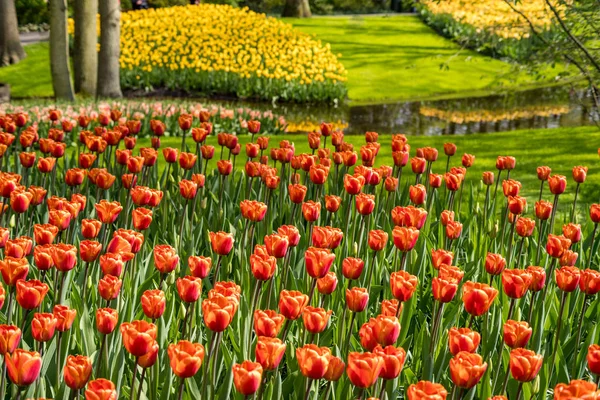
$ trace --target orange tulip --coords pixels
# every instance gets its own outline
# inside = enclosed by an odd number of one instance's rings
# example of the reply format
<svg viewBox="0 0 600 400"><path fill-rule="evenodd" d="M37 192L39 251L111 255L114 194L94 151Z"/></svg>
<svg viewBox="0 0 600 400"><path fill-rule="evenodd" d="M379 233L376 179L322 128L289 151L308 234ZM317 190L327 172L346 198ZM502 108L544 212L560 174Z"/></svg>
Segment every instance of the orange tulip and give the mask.
<svg viewBox="0 0 600 400"><path fill-rule="evenodd" d="M405 271L399 271L393 272L390 276L390 282L391 290L393 295L398 301L403 302L408 301L413 295L416 289L418 282L418 280L416 276L410 274Z"/></svg>
<svg viewBox="0 0 600 400"><path fill-rule="evenodd" d="M412 227L395 226L392 233L394 244L399 251L406 252L411 251L414 247L418 239L420 230Z"/></svg>
<svg viewBox="0 0 600 400"><path fill-rule="evenodd" d="M37 245L42 245L51 244L54 240L59 231L58 228L53 225L49 224L34 224L34 239Z"/></svg>
<svg viewBox="0 0 600 400"><path fill-rule="evenodd" d="M344 177L344 187L347 193L351 195L356 195L362 191L362 187L365 183L365 178L362 176L354 176L346 174Z"/></svg>
<svg viewBox="0 0 600 400"><path fill-rule="evenodd" d="M507 270L502 271L502 283L504 292L510 297L514 299L521 298L526 294L529 287L531 283L533 278L529 272L525 270L515 269Z"/></svg>
<svg viewBox="0 0 600 400"><path fill-rule="evenodd" d="M342 201L341 197L334 195L326 195L325 198L325 206L328 212L335 213L338 211Z"/></svg>
<svg viewBox="0 0 600 400"><path fill-rule="evenodd" d="M26 212L29 207L31 202L33 198L33 194L27 191L21 190L23 191L14 190L10 195L10 204L13 211L20 214Z"/></svg>
<svg viewBox="0 0 600 400"><path fill-rule="evenodd" d="M451 378L455 385L465 389L469 389L475 386L481 379L487 368L487 363L483 362L482 358L480 355L467 352L459 352L455 357L450 360L450 372Z"/></svg>
<svg viewBox="0 0 600 400"><path fill-rule="evenodd" d="M201 295L202 283L202 279L192 276L185 276L185 277L177 279L176 284L178 293L180 297L183 302L191 303L195 302L199 299Z"/></svg>
<svg viewBox="0 0 600 400"><path fill-rule="evenodd" d="M434 299L442 303L447 303L453 300L458 288L458 283L456 280L439 276L432 279L432 292Z"/></svg>
<svg viewBox="0 0 600 400"><path fill-rule="evenodd" d="M359 279L363 271L365 266L364 261L358 258L347 257L349 258L344 259L342 263L342 272L345 278L352 280Z"/></svg>
<svg viewBox="0 0 600 400"><path fill-rule="evenodd" d="M502 185L504 196L508 198L508 197L513 196L518 196L519 193L521 188L522 187L521 182L511 179L507 179L507 180L502 181Z"/></svg>
<svg viewBox="0 0 600 400"><path fill-rule="evenodd" d="M234 238L232 234L220 231L221 232L210 232L209 235L213 252L219 255L224 256L229 254L233 246Z"/></svg>
<svg viewBox="0 0 600 400"><path fill-rule="evenodd" d="M10 286L14 286L18 280L26 279L29 269L29 265L26 258L16 258L8 256L1 260L0 261L0 270L3 279L6 285Z"/></svg>
<svg viewBox="0 0 600 400"><path fill-rule="evenodd" d="M103 223L98 220L90 219L83 219L81 225L82 234L84 238L89 239L93 239L97 237L100 231Z"/></svg>
<svg viewBox="0 0 600 400"><path fill-rule="evenodd" d="M179 257L176 253L175 249L172 246L164 244L166 245L156 245L153 250L154 258L154 263L157 270L164 274L168 274L174 270L179 262Z"/></svg>
<svg viewBox="0 0 600 400"><path fill-rule="evenodd" d="M150 225L152 221L153 211L143 207L133 209L132 214L132 219L134 228L140 231L147 229Z"/></svg>
<svg viewBox="0 0 600 400"><path fill-rule="evenodd" d="M17 327L13 325L0 325L0 354L4 356L8 353L13 353L17 348L20 342L22 334L21 330Z"/></svg>
<svg viewBox="0 0 600 400"><path fill-rule="evenodd" d="M303 311L303 317L304 325L307 331L314 334L323 332L327 326L330 317L333 311L314 307L306 306Z"/></svg>
<svg viewBox="0 0 600 400"><path fill-rule="evenodd" d="M490 171L484 171L482 175L482 180L484 184L484 185L489 186L494 184L495 176L494 178L494 173Z"/></svg>
<svg viewBox="0 0 600 400"><path fill-rule="evenodd" d="M587 400L595 400L600 399L600 391L595 383L582 380L571 380L569 384L563 383L559 383L554 390L554 400L572 400L576 399Z"/></svg>
<svg viewBox="0 0 600 400"><path fill-rule="evenodd" d="M202 305L202 310L205 324L212 332L222 332L229 326L232 321L237 308L237 304L235 304L228 298L224 296L218 296L203 300Z"/></svg>
<svg viewBox="0 0 600 400"><path fill-rule="evenodd" d="M153 290L146 290L141 297L141 301L142 309L146 317L154 320L160 318L163 314L165 310L166 306L166 300L165 295L163 291L158 289Z"/></svg>
<svg viewBox="0 0 600 400"><path fill-rule="evenodd" d="M543 364L543 356L538 354L533 351L521 348L511 350L510 355L510 366L509 364L510 371L514 379L520 382L528 382L534 380Z"/></svg>
<svg viewBox="0 0 600 400"><path fill-rule="evenodd" d="M507 346L513 349L515 348L526 347L527 344L532 334L532 329L526 321L521 321L509 320L504 324L503 333L504 341Z"/></svg>
<svg viewBox="0 0 600 400"><path fill-rule="evenodd" d="M533 233L535 226L535 222L534 220L529 218L521 217L516 222L516 233L521 237L530 237Z"/></svg>
<svg viewBox="0 0 600 400"><path fill-rule="evenodd" d="M573 292L578 286L580 279L580 272L578 268L571 266L564 266L559 269L555 271L555 276L557 285L562 291L567 292Z"/></svg>
<svg viewBox="0 0 600 400"><path fill-rule="evenodd" d="M5 355L5 359L6 367L10 380L16 385L21 387L28 386L35 382L39 377L42 365L42 358L38 352L32 352L21 349L16 349L13 354L7 353Z"/></svg>
<svg viewBox="0 0 600 400"><path fill-rule="evenodd" d="M317 289L320 293L324 295L328 295L332 294L335 290L337 286L338 282L337 276L334 271L329 271L325 276L317 280Z"/></svg>
<svg viewBox="0 0 600 400"><path fill-rule="evenodd" d="M528 289L535 292L542 290L545 285L546 276L546 272L542 267L534 266L528 266L527 271L532 275L532 281Z"/></svg>
<svg viewBox="0 0 600 400"><path fill-rule="evenodd" d="M61 305L55 305L53 310L53 314L57 320L56 328L59 332L63 332L68 331L71 327L73 323L77 313L76 309L72 309L67 306Z"/></svg>
<svg viewBox="0 0 600 400"><path fill-rule="evenodd" d="M460 222L456 221L448 221L445 232L446 232L446 236L451 240L455 240L459 238L462 232L462 225Z"/></svg>
<svg viewBox="0 0 600 400"><path fill-rule="evenodd" d="M366 288L354 287L346 290L346 300L347 306L350 311L357 312L361 312L365 309L368 304L369 294Z"/></svg>
<svg viewBox="0 0 600 400"><path fill-rule="evenodd" d="M480 342L481 337L479 333L468 328L458 328L452 327L448 332L448 343L450 352L455 356L460 352L475 353Z"/></svg>
<svg viewBox="0 0 600 400"><path fill-rule="evenodd" d="M266 214L267 210L267 205L263 203L258 201L248 200L243 200L240 204L240 208L242 216L247 219L253 222L259 222L263 220Z"/></svg>
<svg viewBox="0 0 600 400"><path fill-rule="evenodd" d="M406 357L406 353L403 348L399 347L397 348L391 345L384 348L378 345L373 349L373 353L379 356L383 361L383 366L379 375L382 379L391 380L397 378L401 373Z"/></svg>
<svg viewBox="0 0 600 400"><path fill-rule="evenodd" d="M306 270L309 275L314 278L321 278L325 276L329 271L335 259L335 255L330 250L326 249L322 249L314 247L309 247L305 253L305 264Z"/></svg>
<svg viewBox="0 0 600 400"><path fill-rule="evenodd" d="M361 193L356 196L355 201L356 205L356 209L362 216L370 215L373 211L375 207L375 196L369 194Z"/></svg>
<svg viewBox="0 0 600 400"><path fill-rule="evenodd" d="M334 381L338 381L341 377L345 370L345 365L342 359L329 354L328 359L328 368L325 374L324 378L328 381L332 382Z"/></svg>
<svg viewBox="0 0 600 400"><path fill-rule="evenodd" d="M446 400L447 394L448 394L445 388L440 384L427 381L419 381L417 384L413 384L409 386L406 392L408 400Z"/></svg>
<svg viewBox="0 0 600 400"><path fill-rule="evenodd" d="M387 346L394 345L397 340L399 336L401 327L399 322L396 316L388 316L380 315L373 319L372 320L372 328L373 334L378 344L384 347Z"/></svg>
<svg viewBox="0 0 600 400"><path fill-rule="evenodd" d="M454 256L453 252L442 249L432 249L432 264L435 269L439 269L442 264L451 265L453 261L453 256Z"/></svg>
<svg viewBox="0 0 600 400"><path fill-rule="evenodd" d="M563 193L565 191L567 182L565 176L559 175L553 175L548 178L548 182L550 190L551 193L555 195L559 195Z"/></svg>
<svg viewBox="0 0 600 400"><path fill-rule="evenodd" d="M123 208L118 201L109 202L105 200L101 200L100 202L95 205L96 212L100 221L105 224L112 224L118 217Z"/></svg>
<svg viewBox="0 0 600 400"><path fill-rule="evenodd" d="M564 236L571 241L572 245L574 243L578 243L581 239L581 225L577 224L570 223L568 224L563 225L562 230Z"/></svg>
<svg viewBox="0 0 600 400"><path fill-rule="evenodd" d="M78 355L77 356L69 355L67 358L63 373L64 380L66 385L73 390L78 390L83 388L87 383L91 375L92 369L92 362L90 358L86 356Z"/></svg>
<svg viewBox="0 0 600 400"><path fill-rule="evenodd" d="M254 313L254 329L257 336L262 336L274 338L277 337L285 320L285 317L273 310L256 310Z"/></svg>
<svg viewBox="0 0 600 400"><path fill-rule="evenodd" d="M54 335L56 327L58 321L54 315L50 313L35 313L31 323L31 332L34 339L39 342L46 342L51 340Z"/></svg>
<svg viewBox="0 0 600 400"><path fill-rule="evenodd" d="M329 357L331 353L330 349L325 347L319 347L313 344L308 344L304 346L296 349L296 356L301 373L308 378L318 380L324 377L327 372L329 363Z"/></svg>
<svg viewBox="0 0 600 400"><path fill-rule="evenodd" d="M500 275L506 266L506 260L500 254L490 253L488 252L486 257L485 264L485 268L488 273L492 275Z"/></svg>
<svg viewBox="0 0 600 400"><path fill-rule="evenodd" d="M314 222L319 218L321 209L321 203L317 203L313 201L307 201L302 204L302 213L305 220L309 222Z"/></svg>
<svg viewBox="0 0 600 400"><path fill-rule="evenodd" d="M593 296L600 291L600 272L595 270L587 269L580 271L580 275L579 286L580 290L589 296Z"/></svg>
<svg viewBox="0 0 600 400"><path fill-rule="evenodd" d="M157 327L152 323L147 322L143 320L138 320L130 323L126 322L121 325L120 329L122 336L124 348L135 357L140 357L146 354L150 351L157 336Z"/></svg>
<svg viewBox="0 0 600 400"><path fill-rule="evenodd" d="M421 184L416 184L418 185L411 185L409 189L409 197L411 202L416 205L421 205L425 203L427 196L427 194L425 186Z"/></svg>
<svg viewBox="0 0 600 400"><path fill-rule="evenodd" d="M376 354L368 352L364 353L350 352L348 356L348 363L346 371L348 377L353 385L362 388L367 388L373 385L377 380L384 366L384 362L383 358Z"/></svg>
<svg viewBox="0 0 600 400"><path fill-rule="evenodd" d="M294 320L298 319L301 316L304 309L308 302L308 296L298 291L292 291L282 290L280 295L279 304L279 310L287 319Z"/></svg>
<svg viewBox="0 0 600 400"><path fill-rule="evenodd" d="M190 269L192 276L194 276L203 279L207 277L210 271L212 264L212 260L210 257L196 256L190 256L188 259L188 265Z"/></svg>
<svg viewBox="0 0 600 400"><path fill-rule="evenodd" d="M463 293L462 298L466 311L473 316L479 316L486 313L499 292L496 289L486 284L467 281L463 286Z"/></svg>
<svg viewBox="0 0 600 400"><path fill-rule="evenodd" d="M98 290L101 297L105 300L109 301L117 298L119 294L122 284L122 280L115 276L111 275L106 275L102 278L101 278L98 284Z"/></svg>
<svg viewBox="0 0 600 400"><path fill-rule="evenodd" d="M117 324L118 320L118 314L116 310L109 308L102 308L96 310L96 326L98 331L103 334L107 335L113 332Z"/></svg>
<svg viewBox="0 0 600 400"><path fill-rule="evenodd" d="M255 354L256 361L266 370L275 370L279 365L282 359L285 354L286 346L280 339L273 337L269 337L259 336L256 343Z"/></svg>
<svg viewBox="0 0 600 400"><path fill-rule="evenodd" d="M240 364L234 364L232 368L234 384L239 393L245 396L253 395L258 389L261 383L262 378L263 368L259 363L249 361L245 361Z"/></svg>
<svg viewBox="0 0 600 400"><path fill-rule="evenodd" d="M551 168L547 166L541 166L537 167L537 175L539 180L544 181L548 180L549 177L551 173Z"/></svg>
<svg viewBox="0 0 600 400"><path fill-rule="evenodd" d="M16 297L17 301L21 307L27 310L32 310L40 306L49 289L48 285L37 280L31 280L27 281L23 280L18 280L16 283Z"/></svg>
<svg viewBox="0 0 600 400"><path fill-rule="evenodd" d="M596 375L600 375L600 345L596 344L591 344L588 349L587 357L586 357L589 370ZM0 350L2 347L0 345ZM0 333L2 333L1 329Z"/></svg>
<svg viewBox="0 0 600 400"><path fill-rule="evenodd" d="M183 379L192 377L197 373L203 363L205 352L204 347L200 344L183 340L175 344L170 344L168 347L168 354L170 361L170 365L174 374Z"/></svg>

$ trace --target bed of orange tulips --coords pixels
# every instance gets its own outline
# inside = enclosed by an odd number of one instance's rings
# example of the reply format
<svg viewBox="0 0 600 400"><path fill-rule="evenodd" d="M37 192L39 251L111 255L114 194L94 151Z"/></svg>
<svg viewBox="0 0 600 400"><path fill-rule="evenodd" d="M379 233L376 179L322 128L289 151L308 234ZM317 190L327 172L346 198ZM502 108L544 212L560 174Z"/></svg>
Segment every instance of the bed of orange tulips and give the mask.
<svg viewBox="0 0 600 400"><path fill-rule="evenodd" d="M600 368L597 235L600 205L577 205L577 193L586 180L587 167L575 166L571 177L553 175L549 166L538 167L539 198L520 197L518 159L499 155L495 170L476 177L468 176L476 156L458 153L456 146L412 149L406 136L394 135L389 149L382 148L374 131L365 133L365 144L356 150L329 123L305 137L313 153L299 154L286 139L274 145L257 120L251 120L231 134L215 129L211 114L174 114L123 120L117 108L109 119L81 113L78 125L66 130L62 113L50 109L47 115L17 113L0 117L0 221L1 275L0 352L2 356L0 398L173 399L283 398L298 399L600 399ZM183 140L178 148L165 146L166 125ZM376 164L379 151L393 154L393 165ZM136 136L151 135L150 147L139 147ZM560 201L564 192L575 191L573 204Z"/></svg>

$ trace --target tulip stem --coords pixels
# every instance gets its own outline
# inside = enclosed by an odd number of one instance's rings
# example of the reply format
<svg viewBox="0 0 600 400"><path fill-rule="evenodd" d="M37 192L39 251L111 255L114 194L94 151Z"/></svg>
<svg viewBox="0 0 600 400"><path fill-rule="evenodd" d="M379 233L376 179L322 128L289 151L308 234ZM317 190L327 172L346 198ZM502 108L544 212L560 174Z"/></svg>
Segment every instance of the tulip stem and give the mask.
<svg viewBox="0 0 600 400"><path fill-rule="evenodd" d="M213 279L213 286L218 280L219 272L221 265L222 257L220 254L217 259L217 263L214 274Z"/></svg>
<svg viewBox="0 0 600 400"><path fill-rule="evenodd" d="M103 336L100 349L98 353L97 365L96 374L96 378L100 377L102 360L103 359L102 356L105 346L106 342L106 336L108 335L103 335Z"/></svg>
<svg viewBox="0 0 600 400"><path fill-rule="evenodd" d="M3 355L2 360L2 374L0 382L0 399L5 399L6 383L7 364L6 363L6 355Z"/></svg>
<svg viewBox="0 0 600 400"><path fill-rule="evenodd" d="M380 394L379 396L379 400L383 400L387 397L385 392L386 386L387 381L384 379L382 379L382 384Z"/></svg>
<svg viewBox="0 0 600 400"><path fill-rule="evenodd" d="M181 382L179 388L178 399L181 400L182 400L183 396L184 386L185 386L185 382L184 378L181 378Z"/></svg>
<svg viewBox="0 0 600 400"><path fill-rule="evenodd" d="M515 400L520 400L522 390L523 382L520 382L519 384L515 398Z"/></svg>
<svg viewBox="0 0 600 400"><path fill-rule="evenodd" d="M313 379L307 377L305 391L304 400L307 400L309 397L313 381Z"/></svg>
<svg viewBox="0 0 600 400"><path fill-rule="evenodd" d="M594 228L592 232L590 244L590 251L589 256L587 262L587 268L589 269L591 266L591 264L594 253L593 251L596 233L598 225L596 222L594 225Z"/></svg>
<svg viewBox="0 0 600 400"><path fill-rule="evenodd" d="M253 320L256 307L256 305L262 285L263 281L259 280L256 283L252 300L249 317L250 317L251 321ZM252 323L251 323L248 330L248 337L247 346L249 352L250 350L250 346L252 335ZM248 356L249 358L249 353Z"/></svg>
<svg viewBox="0 0 600 400"><path fill-rule="evenodd" d="M137 372L138 361L138 357L136 357L134 367L132 373L132 379L130 387L130 398L132 399L134 398L136 378Z"/></svg>
<svg viewBox="0 0 600 400"><path fill-rule="evenodd" d="M563 312L564 312L566 298L567 292L563 291L562 293L559 314L557 322L556 333L551 361L550 368L550 372L548 376L549 382L551 381L554 368L555 361L557 353L557 348L561 330Z"/></svg>
<svg viewBox="0 0 600 400"><path fill-rule="evenodd" d="M323 399L325 400L329 400L331 394L332 388L332 383L330 380L327 385L327 388Z"/></svg>
<svg viewBox="0 0 600 400"><path fill-rule="evenodd" d="M558 194L556 194L554 198L553 206L550 221L550 226L549 233L553 233L554 231L554 222L558 204Z"/></svg>
<svg viewBox="0 0 600 400"><path fill-rule="evenodd" d="M532 292L531 294L530 307L527 321L531 326L532 324L532 319L535 301L536 296L537 292Z"/></svg>
<svg viewBox="0 0 600 400"><path fill-rule="evenodd" d="M347 353L349 350L350 338L351 340L352 334L349 332L352 332L353 324L354 326L354 321L356 316L356 312L352 312L352 315L349 327L346 341L343 350L344 348L344 353Z"/></svg>
<svg viewBox="0 0 600 400"><path fill-rule="evenodd" d="M577 334L577 339L575 343L575 348L573 353L574 355L574 361L571 373L571 379L575 379L579 378L575 376L577 364L577 355L579 350L579 346L581 338L582 329L584 317L588 306L587 299L587 295L584 296L582 311L581 309L581 314L579 320Z"/></svg>
<svg viewBox="0 0 600 400"><path fill-rule="evenodd" d="M58 388L60 387L60 371L62 370L61 357L61 348L62 336L62 332L59 331L57 337L57 341L56 362L57 373L56 382L56 388L55 392L58 392Z"/></svg>
<svg viewBox="0 0 600 400"><path fill-rule="evenodd" d="M312 301L317 283L317 278L313 278L313 279L309 293L309 298L307 304L308 305L310 306L312 303Z"/></svg>
<svg viewBox="0 0 600 400"><path fill-rule="evenodd" d="M507 368L505 378L503 384L502 389L500 393L506 393L506 389L508 384L508 382L510 375L510 371L508 366ZM501 354L500 355L501 357Z"/></svg>
<svg viewBox="0 0 600 400"><path fill-rule="evenodd" d="M580 183L577 183L574 197L573 206L571 214L571 221L574 223L576 223L577 219L576 210L577 200L580 187Z"/></svg>
<svg viewBox="0 0 600 400"><path fill-rule="evenodd" d="M141 396L142 389L143 383L145 376L146 372L146 368L143 368L142 371L139 381L139 387L137 393L136 399L139 400Z"/></svg>

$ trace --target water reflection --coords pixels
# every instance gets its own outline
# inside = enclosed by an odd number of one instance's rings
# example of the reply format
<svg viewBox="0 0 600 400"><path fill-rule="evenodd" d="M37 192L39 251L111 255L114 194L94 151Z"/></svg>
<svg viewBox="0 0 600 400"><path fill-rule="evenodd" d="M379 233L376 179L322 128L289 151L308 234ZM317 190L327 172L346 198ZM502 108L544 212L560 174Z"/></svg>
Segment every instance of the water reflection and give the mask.
<svg viewBox="0 0 600 400"><path fill-rule="evenodd" d="M591 100L587 91L575 91L565 86L481 97L477 97L432 101L411 101L361 106L322 106L295 104L274 104L237 101L217 102L226 107L247 107L260 110L272 110L275 114L284 116L288 123L288 132L306 132L317 129L321 121L333 122L336 128L343 129L348 134L363 134L367 131L375 131L381 134L400 133L411 135L445 135L498 132L521 129L571 127L590 125L600 117L597 110L590 109ZM216 101L208 100L211 104Z"/></svg>
<svg viewBox="0 0 600 400"><path fill-rule="evenodd" d="M347 132L357 134L370 130L381 132L401 132L413 135L445 135L495 132L520 129L570 127L593 124L593 118L598 118L597 109L592 116L585 93L572 91L566 88L547 88L511 94L449 100L413 102L404 102L389 104L350 107Z"/></svg>

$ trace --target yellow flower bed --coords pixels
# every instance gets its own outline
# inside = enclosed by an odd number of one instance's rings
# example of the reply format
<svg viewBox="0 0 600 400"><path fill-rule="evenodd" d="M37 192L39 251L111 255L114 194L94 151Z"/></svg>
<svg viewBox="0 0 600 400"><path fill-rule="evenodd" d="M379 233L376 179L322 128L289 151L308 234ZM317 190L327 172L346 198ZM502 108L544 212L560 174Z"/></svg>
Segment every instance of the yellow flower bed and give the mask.
<svg viewBox="0 0 600 400"><path fill-rule="evenodd" d="M123 13L121 20L121 55L122 83L125 88L157 88L180 89L208 94L236 95L240 97L252 97L298 101L328 101L345 97L346 70L329 46L277 19L242 8L236 8L225 5L202 4L197 6L186 6L145 10Z"/></svg>
<svg viewBox="0 0 600 400"><path fill-rule="evenodd" d="M458 21L475 27L479 29L489 31L503 38L513 38L518 39L529 36L530 28L524 18L514 11L503 0L446 0L442 1L428 0L422 0L422 4L428 8L434 14L448 14ZM515 7L526 15L535 26L541 30L547 29L552 22L551 13L544 0L527 0L519 3ZM557 4L557 8L562 10L562 6Z"/></svg>

